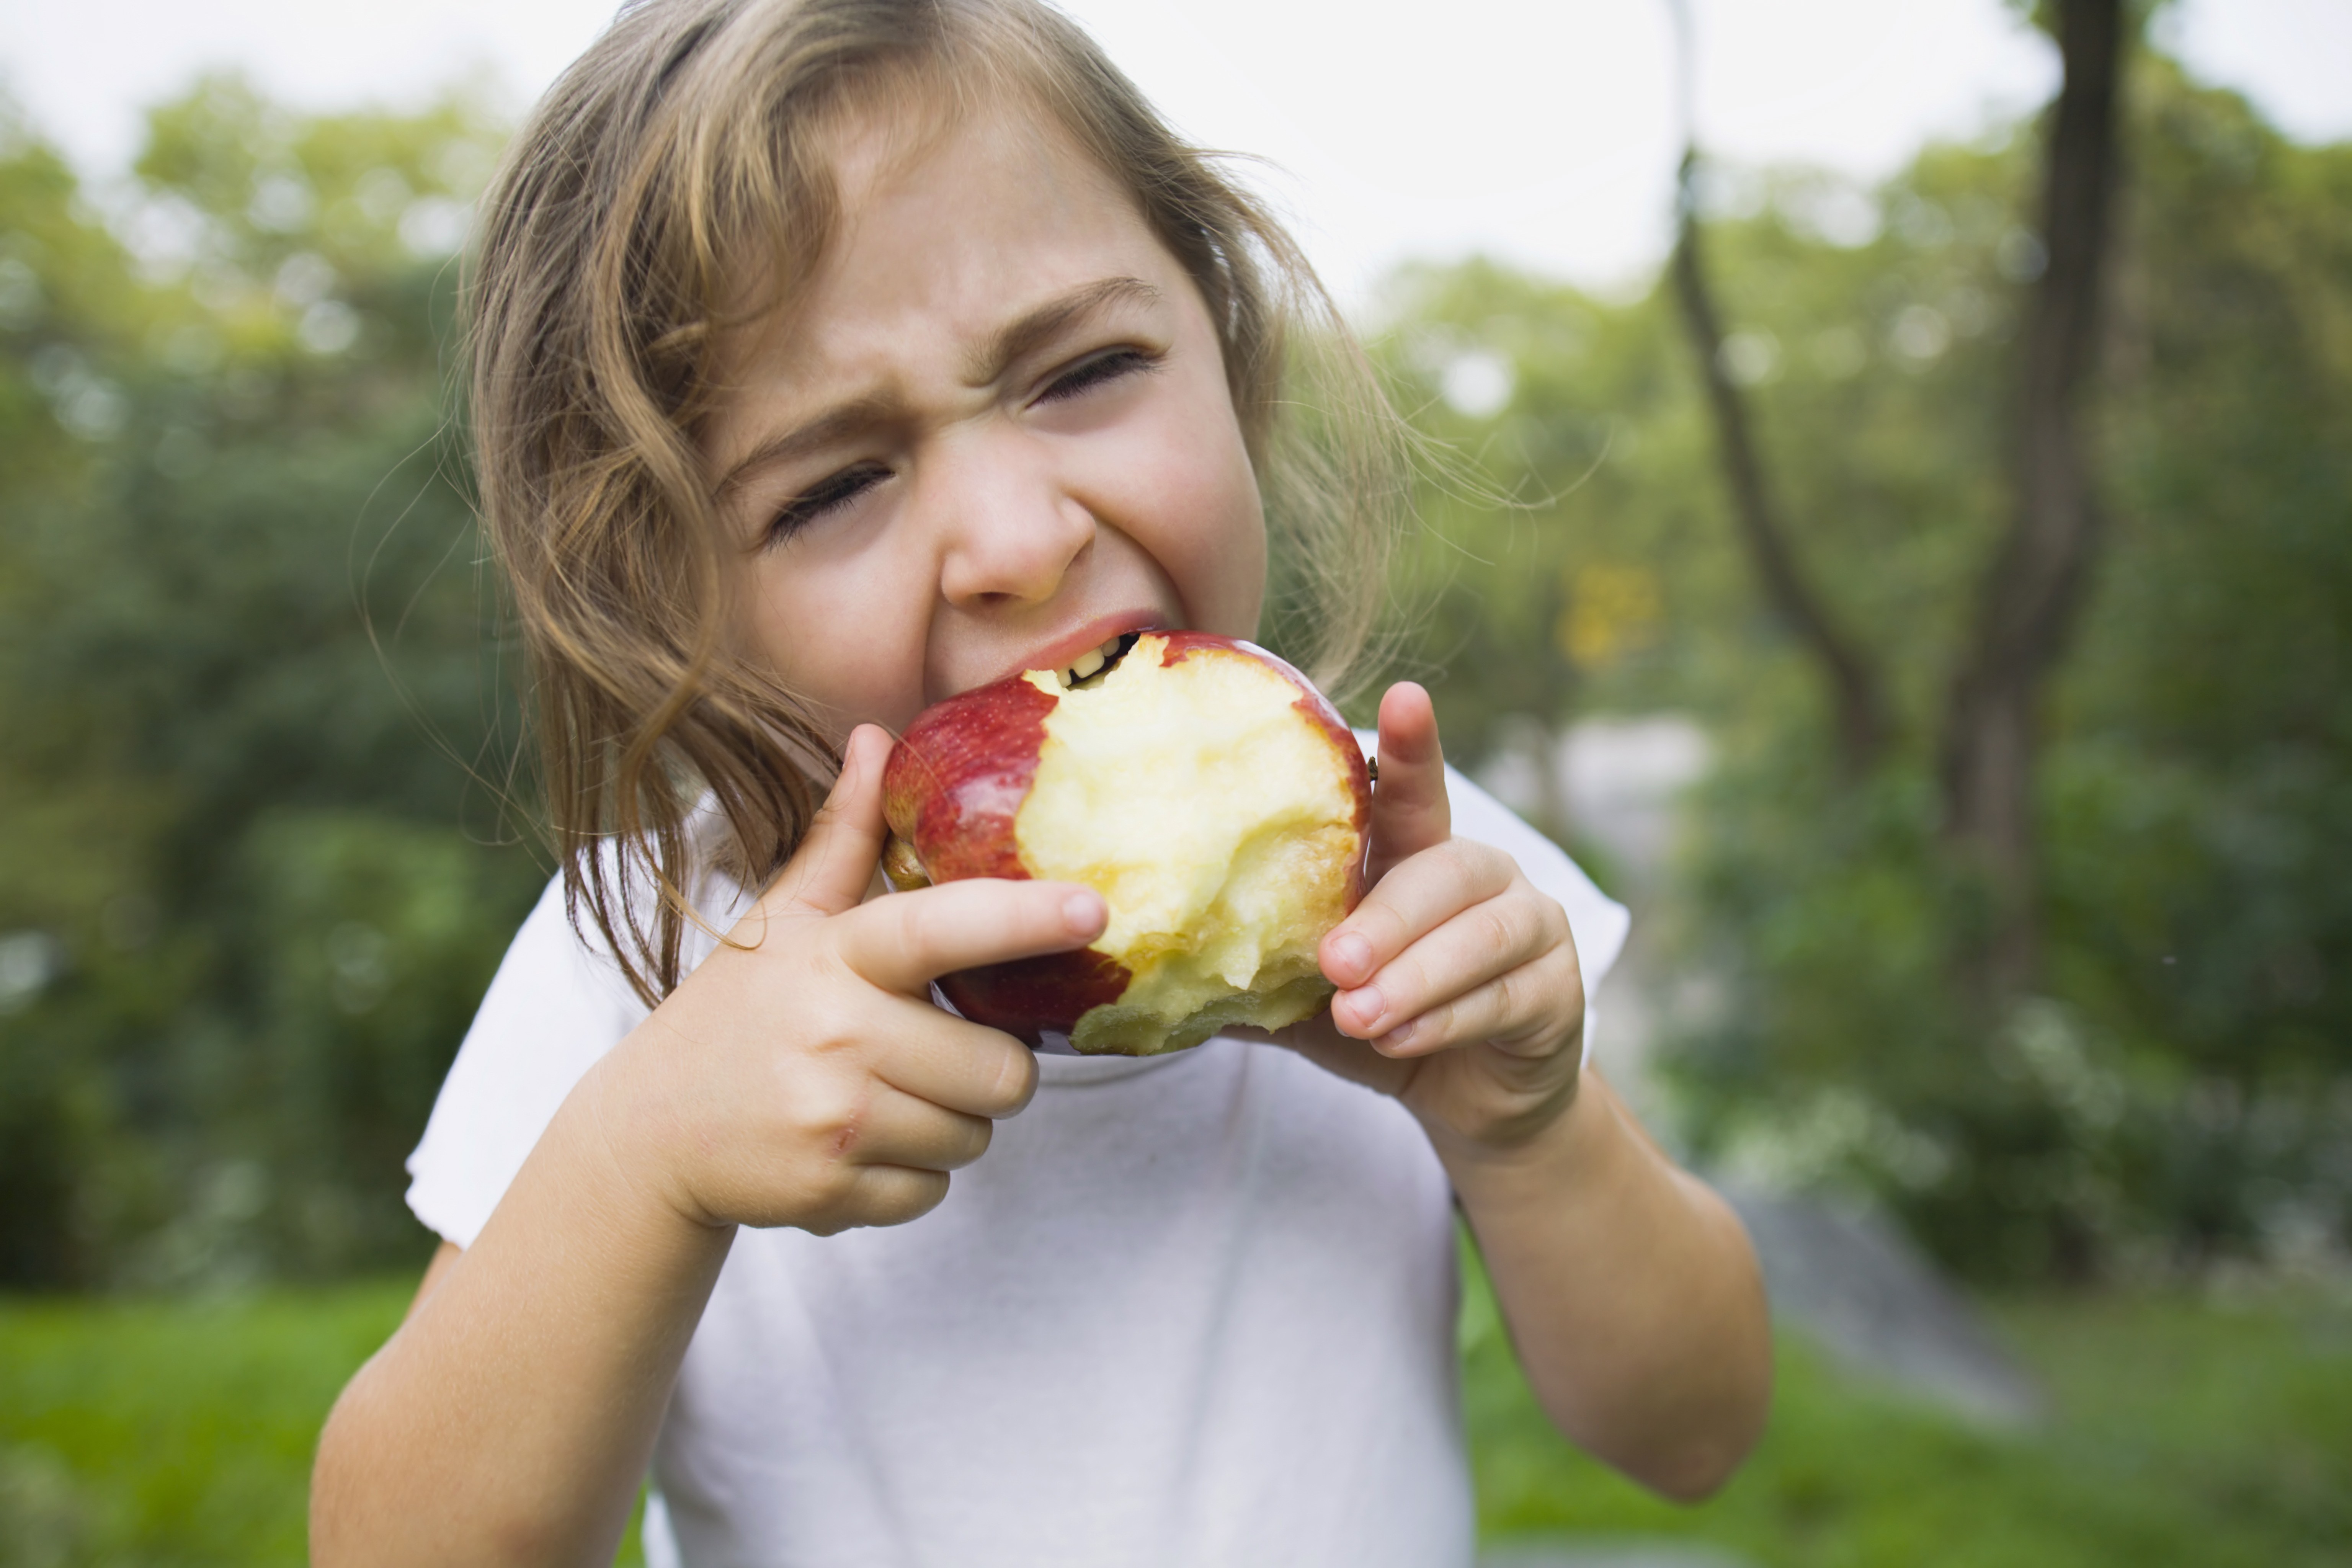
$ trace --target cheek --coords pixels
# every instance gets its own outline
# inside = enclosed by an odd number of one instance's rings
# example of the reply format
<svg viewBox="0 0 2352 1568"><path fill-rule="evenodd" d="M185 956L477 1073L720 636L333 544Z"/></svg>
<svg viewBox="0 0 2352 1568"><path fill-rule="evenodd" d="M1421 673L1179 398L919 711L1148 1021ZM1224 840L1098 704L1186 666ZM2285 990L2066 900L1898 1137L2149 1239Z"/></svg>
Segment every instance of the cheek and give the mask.
<svg viewBox="0 0 2352 1568"><path fill-rule="evenodd" d="M1255 479L1221 380L1192 388L1139 431L1116 457L1115 477L1129 501L1109 512L1170 577L1194 627L1243 637L1255 636L1266 571L1266 537Z"/></svg>
<svg viewBox="0 0 2352 1568"><path fill-rule="evenodd" d="M823 552L786 549L761 559L754 568L748 626L752 653L800 699L811 704L836 742L861 721L901 727L922 707L920 648L926 605L908 599L907 573L894 572L878 549L857 552L835 558Z"/></svg>
<svg viewBox="0 0 2352 1568"><path fill-rule="evenodd" d="M1181 531L1181 562L1169 563L1198 627L1244 638L1256 637L1267 569L1267 542L1261 502L1253 472L1236 437L1230 459L1215 476L1215 484L1202 483Z"/></svg>

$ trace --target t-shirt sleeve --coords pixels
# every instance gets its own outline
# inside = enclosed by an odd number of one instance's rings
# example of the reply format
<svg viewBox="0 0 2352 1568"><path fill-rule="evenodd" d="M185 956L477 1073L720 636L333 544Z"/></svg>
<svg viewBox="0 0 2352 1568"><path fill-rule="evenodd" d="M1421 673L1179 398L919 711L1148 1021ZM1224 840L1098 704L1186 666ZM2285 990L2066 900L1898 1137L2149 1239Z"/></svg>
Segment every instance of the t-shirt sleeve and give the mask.
<svg viewBox="0 0 2352 1568"><path fill-rule="evenodd" d="M559 876L526 919L499 966L436 1100L422 1141L407 1161L409 1207L426 1226L459 1247L470 1247L567 1095L593 1064L647 1016L609 955L585 946L570 923Z"/></svg>

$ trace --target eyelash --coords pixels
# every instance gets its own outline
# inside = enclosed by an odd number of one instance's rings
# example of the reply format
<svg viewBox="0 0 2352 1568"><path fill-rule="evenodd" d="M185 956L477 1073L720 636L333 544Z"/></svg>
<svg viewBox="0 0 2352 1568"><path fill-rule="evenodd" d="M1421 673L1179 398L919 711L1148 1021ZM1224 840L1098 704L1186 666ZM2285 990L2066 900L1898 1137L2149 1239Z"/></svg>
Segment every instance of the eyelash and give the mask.
<svg viewBox="0 0 2352 1568"><path fill-rule="evenodd" d="M1158 371L1163 360L1160 355L1134 348L1121 348L1098 354L1077 364L1048 384L1036 400L1040 402L1056 401L1073 397L1097 385L1134 373Z"/></svg>
<svg viewBox="0 0 2352 1568"><path fill-rule="evenodd" d="M768 543L778 543L820 518L856 499L866 489L889 477L889 469L877 463L866 463L854 466L824 479L780 508L769 527L766 538Z"/></svg>
<svg viewBox="0 0 2352 1568"><path fill-rule="evenodd" d="M779 509L767 531L766 543L779 543L826 514L845 505L889 475L889 470L877 463L856 465L822 480ZM1136 348L1122 348L1096 355L1078 363L1048 384L1037 397L1038 402L1062 401L1129 374L1159 370L1163 356Z"/></svg>

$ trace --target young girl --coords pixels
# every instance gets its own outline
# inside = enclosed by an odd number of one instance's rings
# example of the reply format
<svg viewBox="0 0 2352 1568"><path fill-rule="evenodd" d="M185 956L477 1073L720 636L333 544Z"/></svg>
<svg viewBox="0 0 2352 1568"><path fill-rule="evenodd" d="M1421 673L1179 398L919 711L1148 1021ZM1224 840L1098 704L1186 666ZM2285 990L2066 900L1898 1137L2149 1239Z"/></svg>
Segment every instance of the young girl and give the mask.
<svg viewBox="0 0 2352 1568"><path fill-rule="evenodd" d="M563 875L516 938L413 1158L415 1211L445 1238L406 1323L348 1388L320 1443L312 1528L319 1563L607 1563L649 1464L648 1557L697 1564L1463 1565L1474 1531L1455 1377L1454 1214L1467 1217L1534 1390L1565 1434L1652 1488L1689 1498L1719 1485L1759 1434L1769 1376L1761 1297L1745 1237L1721 1204L1663 1157L1584 1059L1585 988L1615 955L1624 917L1549 845L1444 767L1427 695L1402 684L1381 703L1369 895L1320 949L1335 1002L1278 1043L1229 1039L1142 1060L1043 1056L933 1005L930 981L955 969L1084 945L1107 919L1098 896L1074 885L978 880L875 897L888 732L941 697L1154 626L1257 634L1272 563L1329 677L1361 649L1381 590L1381 510L1398 491L1359 438L1383 413L1291 247L1258 206L1171 133L1074 26L1034 0L639 0L539 107L488 203L476 293L476 414L484 510L531 646ZM1286 367L1313 347L1323 368L1319 467L1286 430Z"/></svg>

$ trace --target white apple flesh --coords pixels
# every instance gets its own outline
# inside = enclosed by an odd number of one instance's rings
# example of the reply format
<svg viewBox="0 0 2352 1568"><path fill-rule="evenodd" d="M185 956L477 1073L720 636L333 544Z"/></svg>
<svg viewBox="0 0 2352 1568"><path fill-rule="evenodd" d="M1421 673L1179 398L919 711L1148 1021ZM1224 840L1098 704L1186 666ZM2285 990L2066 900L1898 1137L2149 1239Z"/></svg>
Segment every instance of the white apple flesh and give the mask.
<svg viewBox="0 0 2352 1568"><path fill-rule="evenodd" d="M1079 660L1075 686L1061 672L1034 670L938 704L911 724L885 773L886 808L896 839L885 862L895 886L988 874L1081 882L1101 892L1110 911L1107 930L1084 952L968 972L941 982L960 1012L1034 1040L1044 1029L1066 1033L1079 1052L1148 1055L1185 1048L1237 1024L1276 1028L1314 1015L1332 994L1317 963L1318 944L1360 897L1370 788L1360 749L1335 710L1289 666L1247 643L1195 633L1145 633L1097 679Z"/></svg>

